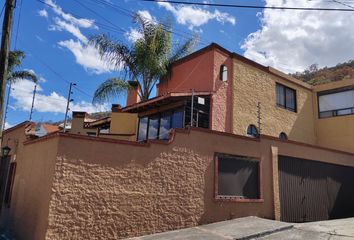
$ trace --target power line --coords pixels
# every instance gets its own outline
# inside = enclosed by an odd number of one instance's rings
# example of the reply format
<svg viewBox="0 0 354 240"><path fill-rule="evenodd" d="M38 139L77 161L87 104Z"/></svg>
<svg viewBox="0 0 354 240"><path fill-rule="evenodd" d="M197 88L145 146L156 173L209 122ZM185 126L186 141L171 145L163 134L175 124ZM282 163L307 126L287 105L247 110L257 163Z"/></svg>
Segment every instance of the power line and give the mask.
<svg viewBox="0 0 354 240"><path fill-rule="evenodd" d="M354 7L341 1L333 0L332 1L332 2L342 5L348 7L352 9L354 9Z"/></svg>
<svg viewBox="0 0 354 240"><path fill-rule="evenodd" d="M132 17L136 14L132 11L124 8L115 4L109 2L105 0L89 0L97 4L98 3L102 3L100 4L109 7L118 13L131 18ZM160 22L159 24L168 32L172 34L174 34L181 37L185 39L190 39L191 34L188 32L187 32L180 30L170 30L170 26L169 26L166 24ZM200 43L203 45L207 45L210 44L201 40L200 39ZM141 16L142 18L146 20L151 20L143 16ZM213 41L208 41L211 42Z"/></svg>
<svg viewBox="0 0 354 240"><path fill-rule="evenodd" d="M4 3L3 7L0 13L0 19L2 16L3 12L5 8L5 4L7 3Z"/></svg>
<svg viewBox="0 0 354 240"><path fill-rule="evenodd" d="M17 28L16 32L15 41L14 49L17 49L17 42L19 31L20 24L21 18L22 4L22 0L20 0L20 4L18 17Z"/></svg>
<svg viewBox="0 0 354 240"><path fill-rule="evenodd" d="M269 6L245 5L227 4L223 4L200 2L177 1L171 0L141 0L139 1L150 2L156 2L156 3L160 2L164 3L181 4L188 5L207 6L218 7L237 8L241 8L258 9L262 9L283 10L293 10L312 11L334 11L349 12L353 12L354 10L354 9L340 8L316 8L296 7L289 7Z"/></svg>
<svg viewBox="0 0 354 240"><path fill-rule="evenodd" d="M125 30L115 25L116 27L109 26L105 24L95 21L94 23L102 28L107 30L110 31L118 33L125 33ZM90 21L85 18L76 14L74 14L65 10L62 9L63 12L67 14L69 14L77 18L79 18L83 20ZM50 4L47 3L41 0L36 0L39 2L53 9L56 8Z"/></svg>

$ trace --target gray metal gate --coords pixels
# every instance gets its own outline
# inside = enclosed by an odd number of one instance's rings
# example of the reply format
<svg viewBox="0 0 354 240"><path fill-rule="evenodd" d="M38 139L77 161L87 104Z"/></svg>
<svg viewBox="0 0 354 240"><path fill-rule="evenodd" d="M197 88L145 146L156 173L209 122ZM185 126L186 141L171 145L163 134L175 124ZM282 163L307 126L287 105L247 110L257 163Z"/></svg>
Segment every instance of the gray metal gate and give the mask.
<svg viewBox="0 0 354 240"><path fill-rule="evenodd" d="M334 164L330 164L317 161L308 160L285 156L279 156L279 179L281 210L281 220L291 222L302 222L324 220L348 217L354 217L354 167L348 167Z"/></svg>

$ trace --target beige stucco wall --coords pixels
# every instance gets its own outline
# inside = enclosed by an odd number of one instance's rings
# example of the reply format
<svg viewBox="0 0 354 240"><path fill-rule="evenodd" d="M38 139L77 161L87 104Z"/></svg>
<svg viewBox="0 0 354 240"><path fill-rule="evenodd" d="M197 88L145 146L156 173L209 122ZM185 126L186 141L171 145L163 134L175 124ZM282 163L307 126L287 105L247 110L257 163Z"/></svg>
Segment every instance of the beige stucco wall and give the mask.
<svg viewBox="0 0 354 240"><path fill-rule="evenodd" d="M171 142L136 143L76 135L58 133L47 138L38 139L23 146L22 155L18 154L18 167L10 209L2 217L2 222L8 223L17 234L19 240L62 239L115 239L152 233L192 226L239 217L253 215L273 219L279 211L279 206L275 202L273 197L278 191L273 181L275 154L279 154L346 165L354 167L354 155L331 151L295 143L278 141L271 138L262 136L260 140L199 129L189 131L178 130ZM214 199L214 175L215 167L214 157L216 152L254 157L260 161L261 171L261 189L262 201L254 202L234 202ZM276 152L272 151L272 146L278 149Z"/></svg>
<svg viewBox="0 0 354 240"><path fill-rule="evenodd" d="M281 132L285 132L290 140L298 141L312 144L316 144L316 138L314 118L312 92L310 88L303 87L304 84L296 84L261 70L249 64L243 62L234 58L234 63L233 106L233 132L236 134L246 135L247 128L251 123L258 127L257 103L261 102L261 129L262 134L278 137ZM276 106L276 82L292 88L296 90L297 98L297 113Z"/></svg>
<svg viewBox="0 0 354 240"><path fill-rule="evenodd" d="M22 145L26 138L24 131L24 126L4 135L4 142L11 146L12 161L16 161L17 165L11 201L10 208L3 208L1 215L1 225L11 231L15 232L16 239L44 239L47 230L48 212L48 208L51 191L52 178L54 171L55 161L58 139L54 138L31 145ZM14 140L18 140L18 147L14 147Z"/></svg>
<svg viewBox="0 0 354 240"><path fill-rule="evenodd" d="M345 80L339 81L321 85L315 86L314 91L313 97L315 105L316 128L317 134L317 145L336 149L354 152L354 115L339 116L319 119L318 114L318 102L317 94L322 91L339 89L345 87L354 86L354 79L347 79Z"/></svg>
<svg viewBox="0 0 354 240"><path fill-rule="evenodd" d="M137 133L138 115L139 114L133 113L113 112L112 111L111 118L110 128L109 132L112 134L135 134Z"/></svg>

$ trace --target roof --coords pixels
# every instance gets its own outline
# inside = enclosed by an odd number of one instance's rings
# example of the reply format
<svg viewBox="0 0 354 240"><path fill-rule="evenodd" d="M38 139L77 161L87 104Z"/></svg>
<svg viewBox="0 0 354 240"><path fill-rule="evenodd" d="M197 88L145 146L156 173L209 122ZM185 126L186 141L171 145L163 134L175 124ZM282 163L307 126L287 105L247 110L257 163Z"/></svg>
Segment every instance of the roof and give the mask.
<svg viewBox="0 0 354 240"><path fill-rule="evenodd" d="M124 112L137 111L138 109L145 108L152 105L152 104L156 104L153 106L156 107L156 105L162 105L167 103L168 102L169 103L190 97L192 96L192 92L171 92L164 95L155 97L132 105L127 106L123 108L122 107L122 112ZM194 92L193 94L196 96L207 96L212 94L212 92Z"/></svg>
<svg viewBox="0 0 354 240"><path fill-rule="evenodd" d="M10 128L4 130L3 134L4 132L4 134L15 130L21 127L25 126L26 130L27 133L29 131L28 128L33 126L36 124L33 122L29 121L25 121L23 122L22 122Z"/></svg>
<svg viewBox="0 0 354 240"><path fill-rule="evenodd" d="M254 61L234 52L232 52L224 48L216 43L211 43L211 44L197 51L174 62L172 65L177 65L194 58L211 50L216 49L235 59L236 59L259 69L263 71L276 76L292 83L310 90L312 89L312 86L300 80L290 76L289 75L269 66L265 66Z"/></svg>
<svg viewBox="0 0 354 240"><path fill-rule="evenodd" d="M60 129L60 127L59 126L45 123L40 124L42 125L45 130L46 130L47 134L59 131Z"/></svg>

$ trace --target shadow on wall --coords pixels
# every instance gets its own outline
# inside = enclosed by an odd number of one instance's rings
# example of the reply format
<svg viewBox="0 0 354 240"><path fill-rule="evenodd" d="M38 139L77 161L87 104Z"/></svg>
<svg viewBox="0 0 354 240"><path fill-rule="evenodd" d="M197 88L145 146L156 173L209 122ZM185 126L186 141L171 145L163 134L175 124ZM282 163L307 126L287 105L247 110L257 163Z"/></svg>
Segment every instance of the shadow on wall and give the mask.
<svg viewBox="0 0 354 240"><path fill-rule="evenodd" d="M302 106L297 106L297 111L296 115L296 119L290 131L288 136L290 140L298 141L302 142L304 141L307 143L311 144L315 144L316 142L315 123L315 114L312 112L317 110L313 108L312 94L310 94L305 98L307 99L303 102ZM305 107L307 106L312 106L310 107Z"/></svg>

